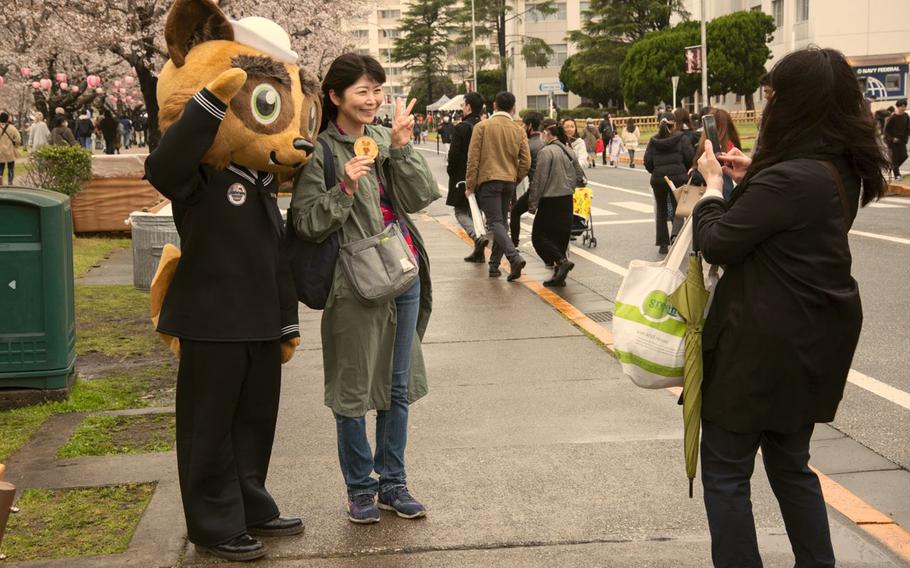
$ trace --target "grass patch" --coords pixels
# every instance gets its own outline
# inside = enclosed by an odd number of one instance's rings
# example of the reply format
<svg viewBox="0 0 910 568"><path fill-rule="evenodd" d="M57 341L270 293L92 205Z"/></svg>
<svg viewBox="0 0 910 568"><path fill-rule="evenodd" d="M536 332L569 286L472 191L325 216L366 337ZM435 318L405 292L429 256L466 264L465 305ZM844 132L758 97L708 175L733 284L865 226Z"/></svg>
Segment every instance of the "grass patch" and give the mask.
<svg viewBox="0 0 910 568"><path fill-rule="evenodd" d="M103 415L89 416L79 427L70 439L57 453L58 458L72 458L84 456L97 456L162 452L174 450L176 440L175 414L164 414L123 416Z"/></svg>
<svg viewBox="0 0 910 568"><path fill-rule="evenodd" d="M129 484L94 488L64 489L27 489L17 504L21 509L19 513L11 516L2 548L10 561L45 560L88 555L117 554L125 551L155 488L155 484Z"/></svg>
<svg viewBox="0 0 910 568"><path fill-rule="evenodd" d="M77 277L84 275L92 267L107 257L116 250L127 249L131 247L131 240L123 238L85 237L78 237L73 239L73 252L74 276Z"/></svg>
<svg viewBox="0 0 910 568"><path fill-rule="evenodd" d="M76 287L77 354L81 355L89 353L98 353L108 357L122 359L127 357L146 356L163 356L166 352L166 348L155 332L149 317L149 299L147 294L136 290L130 285L81 285Z"/></svg>

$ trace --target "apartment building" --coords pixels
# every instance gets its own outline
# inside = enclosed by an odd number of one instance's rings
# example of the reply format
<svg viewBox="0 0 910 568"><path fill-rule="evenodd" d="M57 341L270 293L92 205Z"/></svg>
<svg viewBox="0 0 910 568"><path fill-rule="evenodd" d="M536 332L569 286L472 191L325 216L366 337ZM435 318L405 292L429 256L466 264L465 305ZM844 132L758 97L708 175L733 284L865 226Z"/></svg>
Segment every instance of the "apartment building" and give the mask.
<svg viewBox="0 0 910 568"><path fill-rule="evenodd" d="M874 106L887 106L888 102L908 95L908 65L910 61L910 3L906 0L706 0L706 12L708 20L739 10L760 10L774 17L777 29L770 45L772 58L767 64L768 70L779 59L788 53L812 44L839 50L847 56L857 73L858 78L864 81L868 94L876 96L877 102ZM722 96L712 94L711 103L735 110L744 108L744 98L733 94ZM687 0L687 8L693 19L701 19L701 0ZM754 98L757 109L765 106L759 89Z"/></svg>
<svg viewBox="0 0 910 568"><path fill-rule="evenodd" d="M407 7L405 3L394 0L378 0L365 18L347 21L346 26L354 38L356 53L371 55L381 62L386 72L386 104L379 114L393 114L393 98L407 96L409 88L409 79L402 63L393 62L391 56L394 40L400 35L399 22Z"/></svg>

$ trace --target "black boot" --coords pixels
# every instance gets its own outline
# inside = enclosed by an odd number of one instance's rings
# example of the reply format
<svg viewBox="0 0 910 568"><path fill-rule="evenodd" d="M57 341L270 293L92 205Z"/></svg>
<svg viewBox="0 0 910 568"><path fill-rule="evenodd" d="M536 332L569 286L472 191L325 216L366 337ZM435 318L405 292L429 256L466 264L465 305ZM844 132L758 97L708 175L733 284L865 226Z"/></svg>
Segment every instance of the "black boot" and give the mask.
<svg viewBox="0 0 910 568"><path fill-rule="evenodd" d="M574 267L574 263L567 259L564 259L557 264L553 278L550 282L554 285L559 286L564 286L568 274Z"/></svg>
<svg viewBox="0 0 910 568"><path fill-rule="evenodd" d="M520 256L518 256L517 260L510 263L510 272L507 278L509 282L516 280L521 277L522 270L526 265L526 261Z"/></svg>
<svg viewBox="0 0 910 568"><path fill-rule="evenodd" d="M233 539L225 543L213 546L196 546L197 551L204 552L220 558L232 561L248 561L257 559L265 556L266 550L260 541L253 538L249 534L244 534Z"/></svg>
<svg viewBox="0 0 910 568"><path fill-rule="evenodd" d="M470 255L464 258L464 262L477 263L484 263L486 260L484 251L488 241L485 237L480 237L475 240L474 249Z"/></svg>

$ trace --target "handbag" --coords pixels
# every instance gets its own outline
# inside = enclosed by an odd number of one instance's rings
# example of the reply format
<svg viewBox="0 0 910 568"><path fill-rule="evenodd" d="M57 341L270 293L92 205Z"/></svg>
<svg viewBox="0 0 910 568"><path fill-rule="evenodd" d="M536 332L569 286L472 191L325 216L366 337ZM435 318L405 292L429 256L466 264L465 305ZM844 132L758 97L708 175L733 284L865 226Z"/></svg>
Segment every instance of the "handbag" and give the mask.
<svg viewBox="0 0 910 568"><path fill-rule="evenodd" d="M330 233L326 239L318 243L300 239L295 235L292 207L287 210L287 227L285 241L285 249L295 285L298 300L312 309L319 310L324 309L332 287L335 269L339 254L339 237L337 231ZM320 138L316 138L323 148L324 162L324 180L327 190L336 185L336 177L334 156L328 143Z"/></svg>
<svg viewBox="0 0 910 568"><path fill-rule="evenodd" d="M399 223L391 223L381 233L340 246L339 258L343 271L356 297L365 305L374 306L398 297L412 287L419 275L417 262L402 233ZM355 216L351 216L361 233L365 233Z"/></svg>
<svg viewBox="0 0 910 568"><path fill-rule="evenodd" d="M671 190L676 201L675 217L686 218L690 217L695 205L704 194L706 190L706 186L698 186L692 185L692 177L690 177L686 184L678 188L675 185L666 175L664 178Z"/></svg>

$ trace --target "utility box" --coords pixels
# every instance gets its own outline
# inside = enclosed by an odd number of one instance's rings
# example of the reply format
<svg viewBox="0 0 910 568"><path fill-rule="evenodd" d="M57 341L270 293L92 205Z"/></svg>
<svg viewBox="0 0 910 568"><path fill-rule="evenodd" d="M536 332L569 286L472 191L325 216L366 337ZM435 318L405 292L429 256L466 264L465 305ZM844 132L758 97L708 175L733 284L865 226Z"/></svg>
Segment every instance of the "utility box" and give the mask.
<svg viewBox="0 0 910 568"><path fill-rule="evenodd" d="M76 367L72 224L72 217L69 197L57 192L3 185L0 189L0 388L65 389Z"/></svg>

